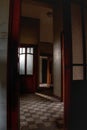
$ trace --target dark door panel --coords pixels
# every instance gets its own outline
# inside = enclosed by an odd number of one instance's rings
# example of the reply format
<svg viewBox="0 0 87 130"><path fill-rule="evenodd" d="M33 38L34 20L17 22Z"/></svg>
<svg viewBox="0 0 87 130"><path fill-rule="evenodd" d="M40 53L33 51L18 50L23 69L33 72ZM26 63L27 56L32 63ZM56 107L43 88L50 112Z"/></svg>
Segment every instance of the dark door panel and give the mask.
<svg viewBox="0 0 87 130"><path fill-rule="evenodd" d="M42 83L47 83L47 59L43 59L42 62Z"/></svg>

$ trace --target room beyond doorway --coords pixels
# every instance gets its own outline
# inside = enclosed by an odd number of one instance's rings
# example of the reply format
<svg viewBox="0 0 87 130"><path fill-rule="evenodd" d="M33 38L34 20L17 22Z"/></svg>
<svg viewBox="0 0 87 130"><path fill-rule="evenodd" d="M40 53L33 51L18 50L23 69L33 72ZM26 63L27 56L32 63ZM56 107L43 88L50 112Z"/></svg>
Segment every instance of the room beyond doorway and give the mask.
<svg viewBox="0 0 87 130"><path fill-rule="evenodd" d="M14 105L14 106L13 105L11 109L12 110L11 113L12 115L11 116L13 117L11 119L14 119L14 120L11 121L12 124L12 127L11 128L14 129L14 126L15 126L16 129L18 126L17 124L18 124L16 120L16 123L13 122L15 119L17 119L18 116L18 111L17 111L18 109L15 108L18 108L18 104L17 104L18 103L18 100L15 101L15 104L11 104ZM17 95L18 94L18 89L15 88L15 91L13 91L13 89L11 89L13 93L14 92L14 97L12 101L14 101L15 100L15 96L17 96L18 99L18 95ZM12 19L11 20L13 22L12 20L14 20L14 23L16 23L17 21L15 21L15 17L17 17L18 18L20 16L18 15L17 16L12 13L10 14L13 15ZM11 36L13 36L13 34L15 34L15 33L13 33L15 31L15 27L14 24L12 24L13 26L11 26L13 30L12 30L12 35ZM16 10L14 8L11 8L12 9L12 12L15 12L16 15ZM12 7L16 7L16 5L17 3L13 3L13 6ZM17 11L19 11L18 14L20 13L20 11L19 8L17 8L18 10ZM16 26L17 27L17 31L19 30L19 26ZM14 39L11 40L14 41L14 42L11 43L15 43ZM19 3L18 3L18 6L17 7L19 7ZM15 40L17 40L18 43L18 39L15 39ZM18 35L18 31L16 35ZM18 48L15 48L15 50L17 51L16 49ZM15 115L15 119L14 119L14 115ZM17 88L19 87L17 86ZM11 95L13 97L12 94ZM16 64L17 64L17 61ZM9 126L10 126L10 123ZM15 57L17 56L17 55ZM18 61L18 59L17 60ZM11 103L13 103L11 102ZM10 111L9 112L10 113ZM16 1L17 2L17 1ZM19 1L18 2L19 2ZM13 10L14 10L14 11ZM18 19L19 20L19 19ZM18 36L17 36L18 37ZM13 38L13 37L12 38ZM15 37L16 38L16 37ZM13 45L13 44L12 45ZM16 46L17 47L17 46ZM13 53L12 53L13 54ZM11 59L11 58L10 58ZM13 69L13 68L12 68ZM12 71L13 72L13 71ZM16 102L17 102L17 103ZM16 105L15 105L16 104ZM10 105L9 105L10 106ZM16 107L17 106L17 107ZM14 111L14 112L13 112ZM16 115L15 114L16 114ZM9 123L9 122L8 122ZM17 123L17 124L16 124ZM15 124L15 125L14 125Z"/></svg>
<svg viewBox="0 0 87 130"><path fill-rule="evenodd" d="M35 61L33 66L37 65L37 67L35 67L36 76L32 76L32 80L31 83L29 83L30 77L26 76L23 78L28 79L27 82L28 83L27 88L30 88L27 92L20 95L20 128L21 130L25 129L36 130L45 130L49 128L52 129L56 130L60 128L61 126L63 129L64 125L64 121L63 123L64 115L64 109L63 102L61 102L58 98L54 97L53 84L53 17L49 17L48 13L53 11L53 8L51 8L43 6L44 4L39 5L35 3L32 4L32 2L22 1L21 19L22 19L21 22L22 22L20 32L20 46L22 43L27 45L28 46L30 45L37 46L37 53L35 53L33 61ZM36 85L34 91L30 91L30 89L33 90L33 86L38 80L38 85ZM24 83L24 89L25 87L26 83L25 85ZM34 104L29 104L32 102ZM50 34L49 32L50 29ZM38 57L37 59L35 58ZM62 110L61 108L62 105Z"/></svg>
<svg viewBox="0 0 87 130"><path fill-rule="evenodd" d="M53 62L53 57L51 56L46 56L48 55L44 56L40 56L39 60L40 58L39 63L39 87L45 87L50 88L48 87L53 87L53 78L52 80L53 76L53 70L52 72L53 68L53 64L52 66Z"/></svg>

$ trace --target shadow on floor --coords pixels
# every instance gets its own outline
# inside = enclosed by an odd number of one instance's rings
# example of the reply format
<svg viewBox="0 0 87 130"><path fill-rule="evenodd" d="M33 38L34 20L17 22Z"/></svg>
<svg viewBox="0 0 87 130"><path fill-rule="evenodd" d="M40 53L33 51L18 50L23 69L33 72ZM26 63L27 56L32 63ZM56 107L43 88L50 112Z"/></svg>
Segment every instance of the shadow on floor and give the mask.
<svg viewBox="0 0 87 130"><path fill-rule="evenodd" d="M54 96L53 93L53 87L47 87L49 88L45 87L38 87L36 92L41 93L39 94L44 94L48 96Z"/></svg>

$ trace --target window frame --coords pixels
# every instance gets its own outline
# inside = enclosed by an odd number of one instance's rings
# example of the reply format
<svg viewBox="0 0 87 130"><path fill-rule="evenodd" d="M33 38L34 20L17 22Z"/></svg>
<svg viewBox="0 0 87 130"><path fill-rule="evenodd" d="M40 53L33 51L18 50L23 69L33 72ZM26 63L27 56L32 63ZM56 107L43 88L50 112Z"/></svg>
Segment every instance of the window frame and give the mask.
<svg viewBox="0 0 87 130"><path fill-rule="evenodd" d="M18 47L18 58L21 54L25 54L25 73L24 74L20 74L20 63L19 61L19 66L18 64L19 68L18 66L19 70L19 75L22 76L33 76L34 72L34 46L28 45L22 45ZM32 74L27 74L27 54L29 54L33 55L33 67ZM27 53L27 48L33 48L33 53ZM21 48L25 48L25 53L21 53L20 55L19 49ZM18 59L20 60L20 58Z"/></svg>

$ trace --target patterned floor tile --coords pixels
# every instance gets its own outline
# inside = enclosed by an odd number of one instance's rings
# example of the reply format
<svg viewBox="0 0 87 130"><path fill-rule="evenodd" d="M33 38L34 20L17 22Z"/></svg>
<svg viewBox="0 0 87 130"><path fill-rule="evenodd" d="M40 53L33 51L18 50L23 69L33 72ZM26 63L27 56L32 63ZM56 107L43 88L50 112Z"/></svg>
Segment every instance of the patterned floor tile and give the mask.
<svg viewBox="0 0 87 130"><path fill-rule="evenodd" d="M30 94L28 95L22 96L20 99L20 130L46 130L50 129L51 130L61 130L61 127L63 130L63 118L64 112L63 114L64 104L58 100L51 97L52 98L48 98L48 96L42 97L41 95L35 94Z"/></svg>

